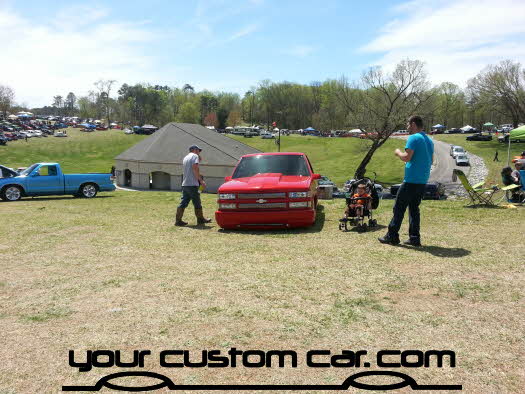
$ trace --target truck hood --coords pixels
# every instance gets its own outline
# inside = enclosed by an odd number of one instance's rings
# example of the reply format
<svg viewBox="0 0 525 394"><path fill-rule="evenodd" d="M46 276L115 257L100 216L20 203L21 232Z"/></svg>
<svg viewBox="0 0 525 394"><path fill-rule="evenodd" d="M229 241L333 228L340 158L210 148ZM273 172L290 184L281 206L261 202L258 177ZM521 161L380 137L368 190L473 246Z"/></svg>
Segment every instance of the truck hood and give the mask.
<svg viewBox="0 0 525 394"><path fill-rule="evenodd" d="M20 183L24 178L25 177L17 176L16 177L2 178L0 178L0 185L11 183Z"/></svg>
<svg viewBox="0 0 525 394"><path fill-rule="evenodd" d="M219 193L260 191L295 190L304 190L309 189L312 181L311 176L285 176L279 173L267 173L263 174L258 174L251 177L241 178L234 179L223 184L219 189Z"/></svg>

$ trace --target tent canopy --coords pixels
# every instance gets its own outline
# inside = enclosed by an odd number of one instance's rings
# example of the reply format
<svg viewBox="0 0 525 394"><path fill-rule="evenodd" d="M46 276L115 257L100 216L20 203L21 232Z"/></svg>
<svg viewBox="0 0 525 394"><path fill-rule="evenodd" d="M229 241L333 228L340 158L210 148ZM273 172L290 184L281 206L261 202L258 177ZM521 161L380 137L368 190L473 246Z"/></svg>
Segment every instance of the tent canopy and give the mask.
<svg viewBox="0 0 525 394"><path fill-rule="evenodd" d="M432 128L445 128L447 127L440 124L435 124L437 125L432 126Z"/></svg>
<svg viewBox="0 0 525 394"><path fill-rule="evenodd" d="M469 125L467 125L463 127L462 126L461 130L466 131L468 131L473 129L475 128Z"/></svg>
<svg viewBox="0 0 525 394"><path fill-rule="evenodd" d="M317 131L313 128L311 127L307 127L309 128L304 129L304 131Z"/></svg>
<svg viewBox="0 0 525 394"><path fill-rule="evenodd" d="M519 139L520 140L524 140L525 138L525 126L522 126L512 130L509 135L509 139L511 140L515 140Z"/></svg>
<svg viewBox="0 0 525 394"><path fill-rule="evenodd" d="M188 153L188 147L197 143L203 150L206 165L217 165L234 166L242 155L261 152L256 149L208 129L200 125L180 123L169 123L147 138L141 141L115 158L119 160L155 163L176 163L180 164L184 158Z"/></svg>
<svg viewBox="0 0 525 394"><path fill-rule="evenodd" d="M490 122L486 122L488 123L483 124L483 126L490 127L494 126L494 124Z"/></svg>

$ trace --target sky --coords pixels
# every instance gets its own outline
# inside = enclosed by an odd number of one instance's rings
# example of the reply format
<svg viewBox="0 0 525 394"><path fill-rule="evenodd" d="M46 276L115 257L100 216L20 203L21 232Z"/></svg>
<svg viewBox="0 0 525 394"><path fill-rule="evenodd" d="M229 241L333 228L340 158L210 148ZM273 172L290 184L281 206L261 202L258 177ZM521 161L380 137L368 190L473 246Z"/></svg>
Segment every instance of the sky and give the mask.
<svg viewBox="0 0 525 394"><path fill-rule="evenodd" d="M416 1L372 0L156 0L74 1L0 0L0 84L10 86L15 92L15 102L31 107L50 106L55 95L65 96L71 91L79 97L95 89L94 83L101 79L116 80L115 91L123 84L147 83L181 87L187 82L197 90L226 91L243 94L263 80L309 83L343 76L356 81L368 67L380 66L389 72L402 58L418 59L425 62L429 80L435 85L448 80L465 88L467 81L489 64L509 59L525 64L525 0L420 0Z"/></svg>

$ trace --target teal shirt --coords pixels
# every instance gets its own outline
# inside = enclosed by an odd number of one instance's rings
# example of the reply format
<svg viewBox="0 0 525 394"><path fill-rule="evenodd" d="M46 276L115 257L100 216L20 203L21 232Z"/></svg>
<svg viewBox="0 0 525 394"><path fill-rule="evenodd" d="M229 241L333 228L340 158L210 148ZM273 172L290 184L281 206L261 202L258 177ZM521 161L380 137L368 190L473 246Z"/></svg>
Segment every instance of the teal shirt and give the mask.
<svg viewBox="0 0 525 394"><path fill-rule="evenodd" d="M428 180L432 163L432 159L434 151L434 146L433 142L423 131L409 136L406 144L405 149L410 149L414 151L413 155L410 161L405 164L405 173L404 182L409 183L422 184L426 184Z"/></svg>

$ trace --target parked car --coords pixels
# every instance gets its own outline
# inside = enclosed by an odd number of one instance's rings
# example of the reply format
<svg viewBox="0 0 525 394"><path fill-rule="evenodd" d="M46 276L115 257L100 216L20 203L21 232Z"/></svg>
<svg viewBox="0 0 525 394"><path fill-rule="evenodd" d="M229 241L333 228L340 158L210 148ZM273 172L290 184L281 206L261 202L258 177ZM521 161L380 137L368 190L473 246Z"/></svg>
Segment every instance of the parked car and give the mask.
<svg viewBox="0 0 525 394"><path fill-rule="evenodd" d="M273 139L276 137L271 133L261 133L261 138L264 139Z"/></svg>
<svg viewBox="0 0 525 394"><path fill-rule="evenodd" d="M94 173L84 174L63 174L59 163L36 163L21 172L18 176L0 179L0 198L6 201L16 201L26 196L62 195L69 194L80 197L91 198L96 196L99 191L111 191L115 190L111 174L98 174Z"/></svg>
<svg viewBox="0 0 525 394"><path fill-rule="evenodd" d="M307 157L304 153L266 153L243 155L234 170L232 176L225 177L225 183L218 189L218 208L215 214L216 220L219 226L225 229L254 228L279 228L304 227L313 225L315 221L318 196L318 181L322 176L314 173Z"/></svg>
<svg viewBox="0 0 525 394"><path fill-rule="evenodd" d="M509 141L509 134L506 134L506 135L498 137L498 142L503 143L508 143ZM520 143L525 142L525 140L523 139L514 139L510 142L513 143L515 142Z"/></svg>
<svg viewBox="0 0 525 394"><path fill-rule="evenodd" d="M457 166L470 166L470 164L469 159L467 155L459 155L455 156L455 161Z"/></svg>
<svg viewBox="0 0 525 394"><path fill-rule="evenodd" d="M0 145L7 145L8 140L7 139L3 134L0 134Z"/></svg>
<svg viewBox="0 0 525 394"><path fill-rule="evenodd" d="M445 133L450 134L462 133L462 130L458 128L451 128L453 129L446 130Z"/></svg>
<svg viewBox="0 0 525 394"><path fill-rule="evenodd" d="M478 134L474 134L467 137L466 138L467 141L491 141L493 137L491 136L493 135L484 135L480 133Z"/></svg>
<svg viewBox="0 0 525 394"><path fill-rule="evenodd" d="M335 183L332 181L326 176L321 175L321 177L318 181L318 185L328 185L332 186L333 193L338 191L338 189Z"/></svg>
<svg viewBox="0 0 525 394"><path fill-rule="evenodd" d="M55 133L54 131L54 136L57 137L67 137L67 133L66 133L62 131L56 131Z"/></svg>
<svg viewBox="0 0 525 394"><path fill-rule="evenodd" d="M433 199L438 200L445 195L445 189L444 185L439 182L433 182L425 184L425 190L424 199ZM392 196L396 196L398 191L401 184L396 184L391 186L390 193Z"/></svg>
<svg viewBox="0 0 525 394"><path fill-rule="evenodd" d="M11 178L17 176L18 174L14 169L0 165L0 178Z"/></svg>
<svg viewBox="0 0 525 394"><path fill-rule="evenodd" d="M463 147L459 146L451 145L450 150L450 155L454 158L456 155L461 154L465 154L466 152Z"/></svg>

